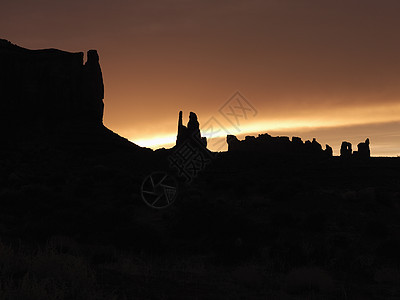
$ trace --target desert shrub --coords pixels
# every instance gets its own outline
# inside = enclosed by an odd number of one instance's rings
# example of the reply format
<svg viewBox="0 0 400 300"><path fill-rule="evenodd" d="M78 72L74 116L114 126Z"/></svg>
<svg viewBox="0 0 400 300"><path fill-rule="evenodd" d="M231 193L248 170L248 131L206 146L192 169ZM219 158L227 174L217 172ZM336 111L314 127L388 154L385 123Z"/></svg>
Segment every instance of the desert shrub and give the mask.
<svg viewBox="0 0 400 300"><path fill-rule="evenodd" d="M38 253L32 257L31 265L28 272L41 281L53 281L53 284L63 286L68 292L68 294L76 299L80 298L85 299L85 295L89 295L94 288L95 282L95 278L94 273L84 260L85 259L68 254L58 253L50 248L42 251L38 251Z"/></svg>
<svg viewBox="0 0 400 300"><path fill-rule="evenodd" d="M36 251L20 250L16 250L11 247L0 244L0 299L11 300L62 299L97 299L96 281L94 272L82 257L64 253L61 253L53 247L54 243L49 243L47 247Z"/></svg>
<svg viewBox="0 0 400 300"><path fill-rule="evenodd" d="M60 300L65 299L65 294L62 287L57 287L54 283L47 281L42 281L38 280L33 276L27 273L19 284L15 284L10 280L3 282L0 288L0 298L4 300Z"/></svg>

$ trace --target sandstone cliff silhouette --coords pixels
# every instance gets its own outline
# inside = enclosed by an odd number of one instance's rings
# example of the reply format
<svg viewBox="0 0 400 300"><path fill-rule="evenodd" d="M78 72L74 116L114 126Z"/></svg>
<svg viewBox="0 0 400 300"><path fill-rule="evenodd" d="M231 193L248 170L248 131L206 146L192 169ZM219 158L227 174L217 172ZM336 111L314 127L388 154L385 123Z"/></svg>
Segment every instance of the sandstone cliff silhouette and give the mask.
<svg viewBox="0 0 400 300"><path fill-rule="evenodd" d="M99 61L99 56L96 50L88 50L87 55L87 60L84 64L84 52L72 53L55 49L31 50L20 47L0 38L0 128L3 141L14 147L40 143L49 143L63 146L78 145L90 145L98 147L116 146L137 149L142 149L103 126L104 99L104 87L102 73Z"/></svg>
<svg viewBox="0 0 400 300"><path fill-rule="evenodd" d="M344 158L348 158L352 157L364 159L370 158L371 154L370 153L370 141L368 137L364 142L359 143L357 146L358 150L353 152L352 148L352 144L350 142L344 141L342 143L340 151L340 156Z"/></svg>
<svg viewBox="0 0 400 300"><path fill-rule="evenodd" d="M323 147L316 141L315 137L312 141L305 141L304 143L300 137L292 137L292 140L285 136L274 137L266 133L264 134L259 134L258 137L250 136L246 136L245 140L239 141L235 135L227 135L228 151L232 152L261 153L264 155L283 156L320 157L331 157L333 152L331 147L327 144L325 150L321 148Z"/></svg>
<svg viewBox="0 0 400 300"><path fill-rule="evenodd" d="M280 136L274 137L266 133L264 134L259 134L258 137L250 136L246 136L244 140L239 140L235 135L227 135L228 152L245 153L261 153L267 156L299 157L318 158L328 158L333 156L333 149L327 143L324 150L314 137L312 141L307 140L304 143L300 137L292 137L292 141L286 136ZM352 158L367 159L371 157L370 150L370 142L368 137L364 142L359 143L357 146L358 150L353 152L351 143L344 141L342 142L340 152L340 157L346 159Z"/></svg>
<svg viewBox="0 0 400 300"><path fill-rule="evenodd" d="M182 145L184 143L188 140L196 141L199 145L200 147L204 147L204 149L207 145L207 141L206 137L201 137L201 136L198 119L196 114L194 112L190 112L189 116L189 120L186 127L183 124L183 120L182 111L179 112L178 125L177 138L176 142L176 146Z"/></svg>

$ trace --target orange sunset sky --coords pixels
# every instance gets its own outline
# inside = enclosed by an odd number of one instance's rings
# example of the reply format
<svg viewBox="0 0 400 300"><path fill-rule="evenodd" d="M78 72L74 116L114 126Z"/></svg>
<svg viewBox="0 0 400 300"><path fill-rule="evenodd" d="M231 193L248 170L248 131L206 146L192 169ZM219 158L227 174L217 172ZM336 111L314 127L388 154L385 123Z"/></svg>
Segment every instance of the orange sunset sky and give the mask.
<svg viewBox="0 0 400 300"><path fill-rule="evenodd" d="M341 140L352 141L353 146L369 137L371 141L371 151L373 156L396 156L400 154L400 17L400 1L390 0L326 0L257 0L239 1L149 0L145 1L125 0L84 0L80 1L62 0L4 0L0 5L0 37L29 49L54 48L74 52L98 49L105 85L105 125L114 131L140 145L154 148L173 145L176 137L178 111L183 110L186 124L190 110L196 112L201 126L212 120L219 122L213 125L223 140L227 132L241 137L267 132L273 135L301 136L303 140L315 138L322 144L330 144L338 156ZM241 118L239 126L233 127L219 110L238 90L256 111ZM226 143L208 142L213 150L226 150Z"/></svg>

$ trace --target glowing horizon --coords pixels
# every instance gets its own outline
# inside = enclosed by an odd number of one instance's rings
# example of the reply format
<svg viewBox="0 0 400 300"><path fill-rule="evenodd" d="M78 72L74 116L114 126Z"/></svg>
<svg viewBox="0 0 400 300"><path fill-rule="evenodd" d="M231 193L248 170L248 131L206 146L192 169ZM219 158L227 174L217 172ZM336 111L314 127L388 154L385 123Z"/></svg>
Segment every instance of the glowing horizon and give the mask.
<svg viewBox="0 0 400 300"><path fill-rule="evenodd" d="M202 136L207 137L208 141L209 149L215 151L221 150L226 150L227 144L223 147L220 146L221 140L217 147L213 147L213 140L224 138L225 140L228 133L243 139L245 135L256 135L264 133L276 134L283 133L294 135L299 134L303 140L310 139L309 137L303 137L309 132L314 132L330 130L331 131L336 129L339 132L335 138L330 138L328 144L337 143L338 139L345 140L351 139L351 136L346 136L346 128L365 126L377 126L392 123L399 122L400 108L400 103L386 107L378 106L363 107L356 110L358 118L349 118L354 115L354 109L330 111L331 118L327 119L313 117L307 118L279 119L271 121L256 121L246 120L240 127L238 131L234 126L226 127L218 132L206 133L202 127L201 116L200 117L200 127L202 131ZM176 139L176 131L171 131L163 134L154 136L150 135L138 138L129 138L129 140L143 147L147 147L153 149L172 147L175 143ZM373 156L379 156L380 154L387 155L388 151L382 153L378 150L384 146L376 142L371 144ZM338 145L333 145L335 152L338 152ZM314 136L318 140L324 140L324 137ZM399 153L394 149L391 155L396 155Z"/></svg>
<svg viewBox="0 0 400 300"><path fill-rule="evenodd" d="M361 6L358 0L336 1L278 1L274 0L256 1L170 1L120 0L117 5L101 1L85 0L77 2L63 0L38 3L26 0L4 2L0 11L1 37L28 49L54 48L76 52L98 49L105 87L105 105L104 124L110 129L140 145L154 147L174 145L178 110L195 112L199 117L200 127L212 116L217 116L219 108L239 89L258 111L257 117L241 124L239 133L231 129L230 124L222 123L234 135L268 132L283 135L297 134L305 140L312 134L322 143L327 143L337 150L341 138L357 143L366 136L370 137L372 155L397 155L400 144L400 104L400 44L398 36L400 1L364 0Z"/></svg>
<svg viewBox="0 0 400 300"><path fill-rule="evenodd" d="M343 127L348 127L345 125L340 125L336 126L332 125L331 126L309 127L311 126L288 127L270 127L265 129L242 131L234 135L240 139L242 139L247 135L257 136L261 134L267 133L273 136L280 136L279 132L285 132L288 137L298 136L304 140L302 141L310 140L313 138L304 138L304 134L310 131L327 130L332 130ZM146 147L155 150L163 148L170 148L175 145L176 137L176 132L167 135L148 138L146 139L128 139L132 142L142 147ZM210 144L221 143L220 139L226 140L226 134L219 134L212 137L213 138L208 138L208 148L213 151L227 151L227 143L222 147L210 147ZM379 148L385 148L389 145L371 144L372 152L372 156L397 156L400 154L400 150L391 152L380 152ZM376 125L380 123L366 123L362 124L351 124L356 126L371 125ZM335 155L338 155L338 145L333 146ZM346 140L351 140L351 138L339 137L340 142ZM318 136L313 135L319 142L321 141ZM353 142L355 143L364 141L359 139ZM293 134L287 134L291 132ZM249 126L250 128L254 126Z"/></svg>

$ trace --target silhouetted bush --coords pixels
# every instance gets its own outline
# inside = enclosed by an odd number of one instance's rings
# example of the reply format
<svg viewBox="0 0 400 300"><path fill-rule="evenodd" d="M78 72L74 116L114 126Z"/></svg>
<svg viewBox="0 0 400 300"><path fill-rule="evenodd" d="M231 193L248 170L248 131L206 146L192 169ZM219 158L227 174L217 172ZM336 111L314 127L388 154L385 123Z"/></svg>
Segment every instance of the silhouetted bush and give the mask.
<svg viewBox="0 0 400 300"><path fill-rule="evenodd" d="M58 299L62 300L73 299L97 299L103 297L97 291L94 273L82 257L57 252L53 247L48 247L42 250L38 250L33 252L23 251L17 251L0 243L0 298L8 300L19 300Z"/></svg>

